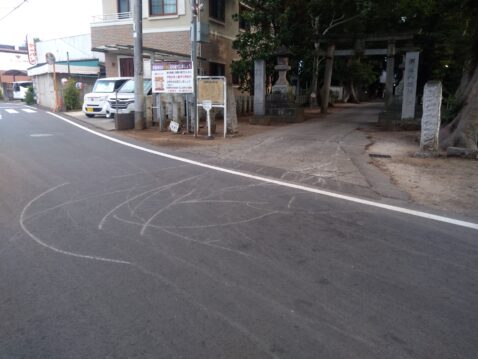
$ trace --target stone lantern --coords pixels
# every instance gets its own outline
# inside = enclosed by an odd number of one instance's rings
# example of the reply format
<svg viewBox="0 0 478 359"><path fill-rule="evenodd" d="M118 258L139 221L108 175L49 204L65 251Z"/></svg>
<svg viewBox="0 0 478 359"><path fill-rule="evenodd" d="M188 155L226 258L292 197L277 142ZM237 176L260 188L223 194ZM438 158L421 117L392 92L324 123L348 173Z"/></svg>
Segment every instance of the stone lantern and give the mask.
<svg viewBox="0 0 478 359"><path fill-rule="evenodd" d="M288 48L283 45L278 49L276 53L277 59L277 64L274 68L278 73L278 79L272 87L272 94L278 94L278 93L287 95L291 87L287 79L287 73L291 68L289 65L289 60L290 52Z"/></svg>

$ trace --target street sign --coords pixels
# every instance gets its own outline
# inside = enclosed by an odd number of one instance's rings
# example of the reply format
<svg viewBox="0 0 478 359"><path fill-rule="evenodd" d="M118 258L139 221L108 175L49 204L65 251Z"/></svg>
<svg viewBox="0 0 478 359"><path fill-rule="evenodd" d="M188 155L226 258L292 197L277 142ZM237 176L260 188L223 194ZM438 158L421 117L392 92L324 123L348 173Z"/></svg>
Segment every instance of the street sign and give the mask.
<svg viewBox="0 0 478 359"><path fill-rule="evenodd" d="M203 100L202 102L202 106L206 111L210 111L212 108L212 101L210 100Z"/></svg>

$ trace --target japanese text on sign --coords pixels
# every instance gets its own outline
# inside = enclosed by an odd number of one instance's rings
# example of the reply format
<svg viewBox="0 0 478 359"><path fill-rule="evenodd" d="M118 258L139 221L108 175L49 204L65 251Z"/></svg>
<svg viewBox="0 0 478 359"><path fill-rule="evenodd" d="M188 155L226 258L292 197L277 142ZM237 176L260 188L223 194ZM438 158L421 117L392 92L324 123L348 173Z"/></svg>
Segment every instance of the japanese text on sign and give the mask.
<svg viewBox="0 0 478 359"><path fill-rule="evenodd" d="M192 63L187 61L182 61L180 62L160 62L152 64L153 93L171 93L175 94L182 93L193 93L193 76Z"/></svg>

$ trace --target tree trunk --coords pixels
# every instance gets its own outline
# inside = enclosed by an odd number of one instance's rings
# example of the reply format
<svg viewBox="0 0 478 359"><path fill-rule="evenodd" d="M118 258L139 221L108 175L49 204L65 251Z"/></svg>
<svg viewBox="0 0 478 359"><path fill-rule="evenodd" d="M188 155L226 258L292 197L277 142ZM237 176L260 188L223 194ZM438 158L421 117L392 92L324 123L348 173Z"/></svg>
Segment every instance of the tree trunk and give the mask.
<svg viewBox="0 0 478 359"><path fill-rule="evenodd" d="M310 107L317 107L318 105L318 90L317 92L318 86L318 81L319 67L320 61L319 57L320 43L316 41L315 46L315 50L313 62L313 69L311 85L310 103Z"/></svg>
<svg viewBox="0 0 478 359"><path fill-rule="evenodd" d="M473 74L465 77L457 91L457 98L464 100L464 106L454 120L440 130L440 148L445 150L449 147L462 147L474 151L478 150L478 64L474 70Z"/></svg>

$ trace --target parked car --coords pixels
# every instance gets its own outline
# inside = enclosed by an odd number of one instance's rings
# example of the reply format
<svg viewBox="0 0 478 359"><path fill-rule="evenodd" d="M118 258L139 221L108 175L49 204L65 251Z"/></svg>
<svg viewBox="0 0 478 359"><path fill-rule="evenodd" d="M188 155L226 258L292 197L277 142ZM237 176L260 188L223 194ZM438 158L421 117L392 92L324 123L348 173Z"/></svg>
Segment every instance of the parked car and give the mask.
<svg viewBox="0 0 478 359"><path fill-rule="evenodd" d="M134 79L131 79L123 84L123 85L117 92L117 94L113 93L108 96L109 110L112 116L117 110L119 114L125 114L134 113L134 106L135 96L134 91L135 87L135 83ZM151 79L144 79L143 89L145 95L152 95L152 83Z"/></svg>
<svg viewBox="0 0 478 359"><path fill-rule="evenodd" d="M18 82L13 82L13 98L16 99L21 100L25 100L25 97L29 87L33 86L33 83L30 81L16 81Z"/></svg>
<svg viewBox="0 0 478 359"><path fill-rule="evenodd" d="M116 77L112 78L103 78L96 81L92 92L85 95L83 104L82 109L83 113L88 117L93 117L96 115L102 115L108 117L112 116L111 115L108 103L108 96L113 93L117 90L125 83L131 79L131 77Z"/></svg>

